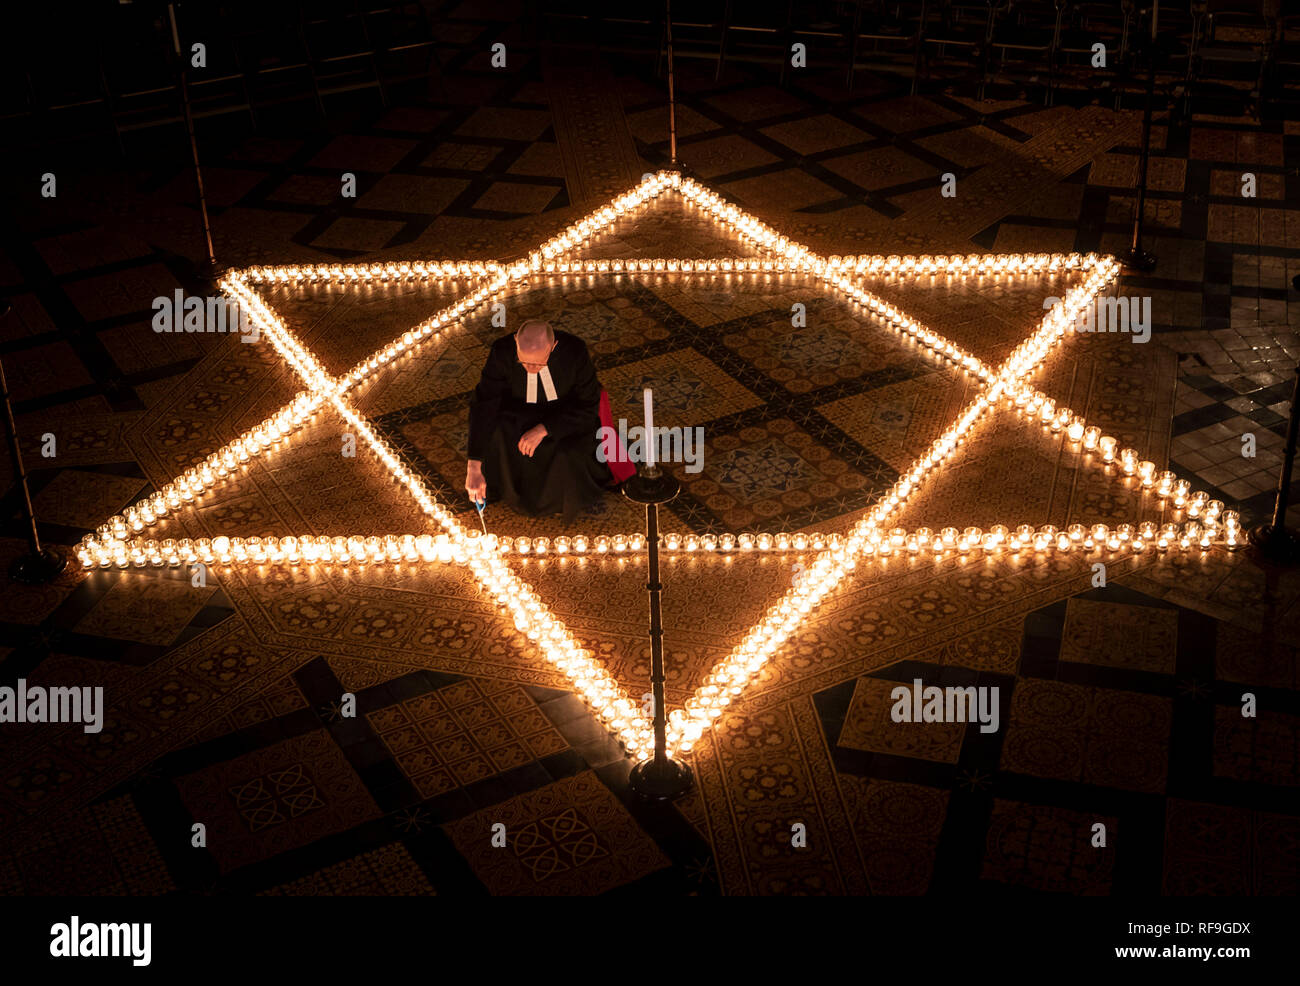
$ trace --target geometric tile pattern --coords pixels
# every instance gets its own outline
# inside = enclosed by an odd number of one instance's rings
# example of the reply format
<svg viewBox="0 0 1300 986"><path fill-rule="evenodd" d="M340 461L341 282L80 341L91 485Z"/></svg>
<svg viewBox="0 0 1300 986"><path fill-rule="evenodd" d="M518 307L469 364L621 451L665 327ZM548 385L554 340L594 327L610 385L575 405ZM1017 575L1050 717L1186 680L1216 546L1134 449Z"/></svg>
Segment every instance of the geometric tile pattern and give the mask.
<svg viewBox="0 0 1300 986"><path fill-rule="evenodd" d="M1016 691L1001 762L1002 769L1036 776L1159 793L1165 789L1165 773L1172 708L1171 700L1055 682L1036 681L1023 684Z"/></svg>
<svg viewBox="0 0 1300 986"><path fill-rule="evenodd" d="M894 701L889 697L895 683L871 679L859 679L839 740L840 745L867 751L891 754L947 763L957 763L965 728L962 723L895 723L890 716Z"/></svg>
<svg viewBox="0 0 1300 986"><path fill-rule="evenodd" d="M636 825L618 800L588 772L500 804L448 826L448 833L486 888L497 894L598 894L652 872L668 863L658 848ZM504 825L505 847L492 846L493 825Z"/></svg>
<svg viewBox="0 0 1300 986"><path fill-rule="evenodd" d="M1049 808L996 799L991 816L987 851L981 873L983 879L1048 893L1070 892L1083 895L1105 895L1112 891L1111 867L1114 854L1096 851L1084 835L1094 823L1105 824L1109 839L1118 837L1117 820L1109 817L1094 818L1083 813L1060 808Z"/></svg>
<svg viewBox="0 0 1300 986"><path fill-rule="evenodd" d="M1174 669L1177 641L1177 612L1075 598L1068 601L1060 660L1103 665L1160 673L1171 673Z"/></svg>
<svg viewBox="0 0 1300 986"><path fill-rule="evenodd" d="M207 844L223 873L355 826L381 814L358 778L324 733L317 731L177 779L177 788L192 818L206 827Z"/></svg>
<svg viewBox="0 0 1300 986"><path fill-rule="evenodd" d="M278 896L415 896L432 895L434 891L404 846L398 842L322 869L308 876L284 884L263 893Z"/></svg>
<svg viewBox="0 0 1300 986"><path fill-rule="evenodd" d="M370 714L371 724L423 798L427 798L563 750L565 742L520 687L488 687L469 679Z"/></svg>

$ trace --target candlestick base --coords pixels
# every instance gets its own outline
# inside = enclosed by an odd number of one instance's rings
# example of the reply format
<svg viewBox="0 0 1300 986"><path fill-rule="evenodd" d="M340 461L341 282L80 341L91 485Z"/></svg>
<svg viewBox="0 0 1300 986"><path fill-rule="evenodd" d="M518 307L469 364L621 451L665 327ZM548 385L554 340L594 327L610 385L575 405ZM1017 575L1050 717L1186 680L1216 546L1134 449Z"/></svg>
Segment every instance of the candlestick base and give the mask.
<svg viewBox="0 0 1300 986"><path fill-rule="evenodd" d="M1252 529L1247 536L1248 543L1267 561L1276 565L1291 565L1300 564L1300 536L1288 528L1265 524Z"/></svg>
<svg viewBox="0 0 1300 986"><path fill-rule="evenodd" d="M39 554L28 553L15 559L9 569L9 576L12 581L30 585L46 584L55 580L65 569L68 557L54 547L44 547Z"/></svg>
<svg viewBox="0 0 1300 986"><path fill-rule="evenodd" d="M220 283L225 274L225 270L221 264L214 259L197 262L195 266L195 276L203 287L214 292L219 289Z"/></svg>
<svg viewBox="0 0 1300 986"><path fill-rule="evenodd" d="M645 800L662 801L675 799L690 790L694 783L693 772L689 766L682 761L666 758L660 761L651 758L634 765L629 776L629 784L634 794Z"/></svg>
<svg viewBox="0 0 1300 986"><path fill-rule="evenodd" d="M667 503L676 497L680 491L680 484L671 474L656 467L651 467L640 471L635 475L624 482L622 491L625 497L633 502L645 505Z"/></svg>
<svg viewBox="0 0 1300 986"><path fill-rule="evenodd" d="M1157 259L1155 255L1139 248L1134 248L1123 255L1121 259L1125 266L1140 272L1151 272L1157 265Z"/></svg>

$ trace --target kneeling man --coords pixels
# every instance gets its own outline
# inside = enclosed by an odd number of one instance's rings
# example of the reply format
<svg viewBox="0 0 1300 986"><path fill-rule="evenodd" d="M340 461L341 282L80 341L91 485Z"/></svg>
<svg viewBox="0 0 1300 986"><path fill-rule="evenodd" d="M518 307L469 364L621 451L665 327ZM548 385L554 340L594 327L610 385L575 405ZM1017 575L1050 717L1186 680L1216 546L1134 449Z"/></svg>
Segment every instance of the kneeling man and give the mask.
<svg viewBox="0 0 1300 986"><path fill-rule="evenodd" d="M545 321L532 320L521 326L516 333L499 338L492 346L469 409L467 491L472 501L502 501L521 513L534 516L562 513L568 522L602 495L611 478L608 467L596 459L601 388L585 343L570 333L555 330Z"/></svg>

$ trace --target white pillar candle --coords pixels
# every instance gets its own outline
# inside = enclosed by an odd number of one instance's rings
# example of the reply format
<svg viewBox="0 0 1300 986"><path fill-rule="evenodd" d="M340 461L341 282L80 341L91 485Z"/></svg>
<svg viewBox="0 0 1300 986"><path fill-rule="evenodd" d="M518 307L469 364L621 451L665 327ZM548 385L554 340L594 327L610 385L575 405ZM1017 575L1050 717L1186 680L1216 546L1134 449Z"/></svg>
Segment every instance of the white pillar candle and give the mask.
<svg viewBox="0 0 1300 986"><path fill-rule="evenodd" d="M647 468L653 468L655 464L655 445L653 427L652 390L648 386L644 391L644 412L645 446L646 450L645 459Z"/></svg>

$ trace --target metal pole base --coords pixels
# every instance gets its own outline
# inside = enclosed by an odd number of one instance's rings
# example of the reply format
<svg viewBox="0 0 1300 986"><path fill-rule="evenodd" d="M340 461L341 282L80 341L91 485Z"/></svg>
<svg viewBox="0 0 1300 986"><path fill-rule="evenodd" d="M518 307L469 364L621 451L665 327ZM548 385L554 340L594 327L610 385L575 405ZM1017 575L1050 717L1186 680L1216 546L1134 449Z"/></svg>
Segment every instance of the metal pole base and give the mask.
<svg viewBox="0 0 1300 986"><path fill-rule="evenodd" d="M31 585L44 584L54 581L65 569L67 562L66 556L55 548L47 545L38 553L29 553L14 560L9 569L9 576L12 581Z"/></svg>
<svg viewBox="0 0 1300 986"><path fill-rule="evenodd" d="M1300 565L1300 535L1290 529L1269 524L1265 524L1252 529L1247 536L1248 543L1266 560L1277 565Z"/></svg>
<svg viewBox="0 0 1300 986"><path fill-rule="evenodd" d="M222 266L214 259L197 262L195 269L195 274L205 287L215 290L219 287L220 282L225 272Z"/></svg>
<svg viewBox="0 0 1300 986"><path fill-rule="evenodd" d="M1158 263L1155 255L1138 247L1130 250L1120 258L1125 266L1143 273L1153 271Z"/></svg>
<svg viewBox="0 0 1300 986"><path fill-rule="evenodd" d="M680 493L680 483L669 473L656 467L648 469L641 469L623 484L623 495L633 502L644 505L668 503Z"/></svg>
<svg viewBox="0 0 1300 986"><path fill-rule="evenodd" d="M637 764L632 768L629 778L630 787L637 796L646 800L662 801L675 799L690 790L694 783L693 772L685 762L672 759L660 761L650 758Z"/></svg>

